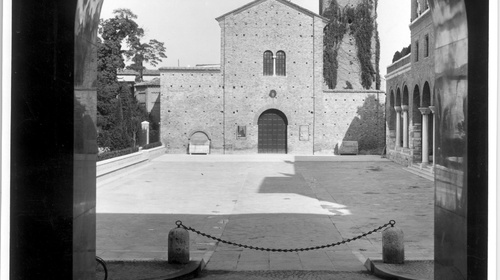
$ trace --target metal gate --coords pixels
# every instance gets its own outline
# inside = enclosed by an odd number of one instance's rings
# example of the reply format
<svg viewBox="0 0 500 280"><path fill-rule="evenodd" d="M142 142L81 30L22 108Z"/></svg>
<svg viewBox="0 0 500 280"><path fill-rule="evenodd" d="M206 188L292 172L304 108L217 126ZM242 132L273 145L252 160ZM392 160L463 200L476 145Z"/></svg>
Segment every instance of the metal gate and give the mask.
<svg viewBox="0 0 500 280"><path fill-rule="evenodd" d="M266 153L287 154L287 120L285 115L279 110L272 109L266 111L259 117L258 124L258 153Z"/></svg>

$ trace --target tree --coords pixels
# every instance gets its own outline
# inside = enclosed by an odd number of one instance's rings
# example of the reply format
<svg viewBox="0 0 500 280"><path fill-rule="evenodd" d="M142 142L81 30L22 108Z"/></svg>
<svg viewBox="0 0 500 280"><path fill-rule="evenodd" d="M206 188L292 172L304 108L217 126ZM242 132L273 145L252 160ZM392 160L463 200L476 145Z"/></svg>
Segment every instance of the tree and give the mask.
<svg viewBox="0 0 500 280"><path fill-rule="evenodd" d="M101 22L101 35L103 39L120 45L120 51L121 49L121 42L125 42L128 49L121 52L127 59L132 61L132 64L125 68L137 71L139 73L136 81L143 81L144 62L148 63L155 67L161 60L161 58L166 58L164 43L152 38L148 43L141 42L141 40L145 34L143 29L139 27L134 20L138 18L130 9L117 9L113 11L116 17Z"/></svg>
<svg viewBox="0 0 500 280"><path fill-rule="evenodd" d="M125 52L125 56L129 59L131 59L133 63L126 68L131 69L136 71L139 73L136 79L139 82L143 81L143 70L146 68L142 65L145 62L155 66L162 61L161 58L166 58L165 51L166 49L163 42L160 42L154 39L150 39L149 43L138 43L131 46L129 50Z"/></svg>
<svg viewBox="0 0 500 280"><path fill-rule="evenodd" d="M359 152L379 154L385 145L385 108L379 101L376 95L370 95L365 98L363 105L357 108L357 116L353 119L343 140L346 141L358 141Z"/></svg>
<svg viewBox="0 0 500 280"><path fill-rule="evenodd" d="M145 109L140 107L130 90L128 85L118 82L117 77L117 71L126 67L125 58L131 59L134 63L126 68L139 71L138 80L142 80L143 63L146 62L156 66L162 59L166 57L163 43L153 39L148 44L140 42L144 35L144 31L134 20L138 18L130 9L118 9L114 11L115 17L105 20L101 20L99 29L98 52L97 116L97 125L99 129L98 142L99 147L108 147L112 150L127 148L136 144L135 137L140 128L140 122L148 119ZM126 48L122 50L122 43Z"/></svg>

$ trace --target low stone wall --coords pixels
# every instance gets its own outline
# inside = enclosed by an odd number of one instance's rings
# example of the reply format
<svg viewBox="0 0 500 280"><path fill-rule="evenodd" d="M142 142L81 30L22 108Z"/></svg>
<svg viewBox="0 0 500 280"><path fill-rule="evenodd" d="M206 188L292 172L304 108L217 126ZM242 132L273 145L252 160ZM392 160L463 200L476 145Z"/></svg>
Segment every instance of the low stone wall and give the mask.
<svg viewBox="0 0 500 280"><path fill-rule="evenodd" d="M388 150L387 153L387 158L399 164L407 167L412 165L413 159L413 155L412 155L410 150L408 149L400 150L403 148L399 148L396 150Z"/></svg>
<svg viewBox="0 0 500 280"><path fill-rule="evenodd" d="M153 159L160 156L165 153L165 148L162 144L162 146L146 150L141 150L138 152L97 162L96 167L96 179L98 184L102 182L111 178L116 178L122 174L128 173L131 169L136 168L142 165L147 163Z"/></svg>
<svg viewBox="0 0 500 280"><path fill-rule="evenodd" d="M147 153L148 153L148 157L150 161L151 160L162 155L166 153L166 148L162 145L163 146L153 148L146 150L142 150L142 152Z"/></svg>

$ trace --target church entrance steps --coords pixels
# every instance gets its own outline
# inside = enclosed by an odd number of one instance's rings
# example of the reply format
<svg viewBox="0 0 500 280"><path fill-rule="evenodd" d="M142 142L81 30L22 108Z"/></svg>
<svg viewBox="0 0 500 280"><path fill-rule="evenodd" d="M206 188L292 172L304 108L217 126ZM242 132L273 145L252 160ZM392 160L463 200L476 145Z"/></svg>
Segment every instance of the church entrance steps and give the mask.
<svg viewBox="0 0 500 280"><path fill-rule="evenodd" d="M429 165L423 166L421 164L419 165L412 165L403 169L409 172L419 176L427 179L431 181L434 181L434 178L433 165Z"/></svg>

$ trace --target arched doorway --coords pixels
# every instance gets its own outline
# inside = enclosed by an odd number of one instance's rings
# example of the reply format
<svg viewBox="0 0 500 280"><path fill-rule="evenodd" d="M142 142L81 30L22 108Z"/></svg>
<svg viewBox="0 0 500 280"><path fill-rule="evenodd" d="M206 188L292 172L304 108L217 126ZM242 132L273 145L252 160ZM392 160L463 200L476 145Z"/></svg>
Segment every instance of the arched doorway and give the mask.
<svg viewBox="0 0 500 280"><path fill-rule="evenodd" d="M258 120L258 153L264 153L287 154L287 128L288 122L286 116L280 111L275 109L271 109L266 111L261 114Z"/></svg>

